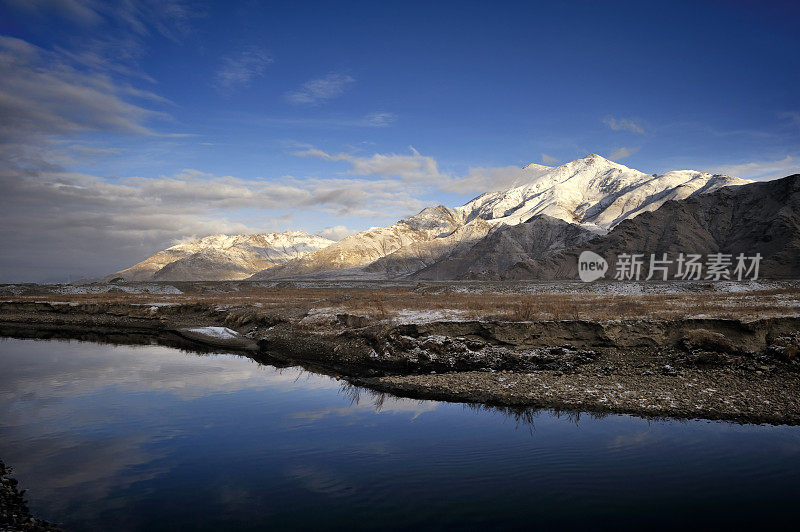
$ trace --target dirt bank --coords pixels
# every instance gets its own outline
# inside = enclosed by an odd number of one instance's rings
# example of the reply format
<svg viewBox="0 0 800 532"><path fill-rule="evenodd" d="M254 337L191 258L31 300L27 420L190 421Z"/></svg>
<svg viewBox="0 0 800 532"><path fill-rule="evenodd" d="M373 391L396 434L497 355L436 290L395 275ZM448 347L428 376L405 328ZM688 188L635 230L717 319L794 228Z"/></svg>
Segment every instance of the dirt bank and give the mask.
<svg viewBox="0 0 800 532"><path fill-rule="evenodd" d="M383 317L374 313L345 312L329 306L260 306L255 303L222 305L204 300L149 301L131 297L130 301L74 300L46 301L17 298L0 303L0 334L40 337L87 337L138 336L175 344L249 350L253 357L264 354L289 362L302 362L344 377L363 387L418 397L525 407L534 407L776 423L800 424L800 356L800 317L773 315L761 318L688 317L629 319L545 319L513 320L502 317L442 319L436 314Z"/></svg>

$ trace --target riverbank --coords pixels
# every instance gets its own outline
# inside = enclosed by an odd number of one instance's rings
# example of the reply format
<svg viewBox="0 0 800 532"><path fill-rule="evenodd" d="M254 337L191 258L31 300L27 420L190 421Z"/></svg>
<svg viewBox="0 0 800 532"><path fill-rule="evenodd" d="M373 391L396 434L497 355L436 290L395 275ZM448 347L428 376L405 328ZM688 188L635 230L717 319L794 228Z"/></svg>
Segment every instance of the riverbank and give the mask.
<svg viewBox="0 0 800 532"><path fill-rule="evenodd" d="M696 290L662 295L618 295L556 293L555 288L537 293L445 290L439 299L431 295L440 285L389 288L264 286L234 290L204 291L194 285L195 293L139 293L23 294L7 296L0 306L0 335L89 338L111 341L132 335L201 348L242 350L255 358L261 356L313 365L315 369L342 377L356 385L405 396L507 406L622 413L647 416L714 419L755 423L800 424L800 317L797 286L791 285L749 291L700 293ZM614 308L639 308L638 317L622 311L610 316ZM702 313L692 306L702 299ZM558 319L551 310L560 305ZM426 298L431 301L427 310L422 307Z"/></svg>

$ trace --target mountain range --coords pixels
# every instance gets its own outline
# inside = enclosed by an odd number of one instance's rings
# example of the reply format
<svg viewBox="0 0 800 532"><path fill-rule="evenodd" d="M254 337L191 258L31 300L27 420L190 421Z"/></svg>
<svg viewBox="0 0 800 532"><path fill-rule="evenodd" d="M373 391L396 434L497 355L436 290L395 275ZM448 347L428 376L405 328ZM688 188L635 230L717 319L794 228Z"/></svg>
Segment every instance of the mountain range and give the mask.
<svg viewBox="0 0 800 532"><path fill-rule="evenodd" d="M159 252L128 268L107 276L104 280L147 281L161 281L238 280L247 278L256 273L319 250L333 244L331 240L301 231L245 235L215 235L183 242Z"/></svg>
<svg viewBox="0 0 800 532"><path fill-rule="evenodd" d="M592 154L557 167L532 164L523 168L523 184L509 189L485 193L459 207L434 206L386 227L375 227L335 242L299 231L258 235L214 236L188 242L161 251L132 267L107 277L127 280L322 279L507 279L576 278L576 249L596 249L603 254L628 249L643 253L661 249L691 252L763 249L775 258L765 262L766 270L780 276L800 273L792 251L782 254L778 248L785 243L797 244L798 230L792 185L777 185L781 181L753 183L735 177L685 170L650 175ZM775 240L772 245L754 245L758 238Z"/></svg>

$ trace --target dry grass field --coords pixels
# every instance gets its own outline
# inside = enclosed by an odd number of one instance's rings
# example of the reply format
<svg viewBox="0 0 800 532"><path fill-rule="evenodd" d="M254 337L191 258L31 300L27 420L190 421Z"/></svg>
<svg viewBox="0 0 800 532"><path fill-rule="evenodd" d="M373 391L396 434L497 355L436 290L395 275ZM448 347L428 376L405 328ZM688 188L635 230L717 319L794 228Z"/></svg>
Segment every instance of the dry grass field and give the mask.
<svg viewBox="0 0 800 532"><path fill-rule="evenodd" d="M181 286L182 294L112 292L76 293L40 292L2 296L6 300L24 301L93 302L113 302L137 304L199 304L227 307L253 307L261 309L293 308L326 313L350 313L382 319L396 318L413 319L466 319L493 318L520 321L556 319L610 320L617 319L666 319L691 317L748 319L775 316L800 315L800 287L793 284L746 291L729 291L714 289L685 290L662 293L604 293L600 290L590 291L560 291L558 285L533 293L489 286L476 290L464 290L452 285L376 286L265 286L240 283L230 285L198 284Z"/></svg>

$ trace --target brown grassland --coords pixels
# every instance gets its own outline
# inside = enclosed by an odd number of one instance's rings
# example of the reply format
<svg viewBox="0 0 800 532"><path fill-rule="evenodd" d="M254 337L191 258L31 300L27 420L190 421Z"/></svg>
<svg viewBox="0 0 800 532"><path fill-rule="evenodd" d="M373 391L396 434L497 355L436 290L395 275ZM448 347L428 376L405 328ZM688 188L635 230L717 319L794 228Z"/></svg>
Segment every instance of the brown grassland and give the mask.
<svg viewBox="0 0 800 532"><path fill-rule="evenodd" d="M530 293L484 289L477 291L457 291L437 285L356 287L330 286L311 287L285 286L267 287L256 285L239 284L233 289L216 289L211 285L182 285L183 294L162 294L115 292L80 294L60 294L56 293L4 296L5 300L87 303L113 302L135 304L199 304L236 307L251 306L263 309L291 308L304 310L319 309L333 313L349 313L385 319L401 315L413 318L417 313L423 318L426 313L439 319L457 318L462 319L492 318L519 321L552 320L672 319L689 317L747 319L773 316L800 315L800 287L792 286L763 290L732 292L705 290L678 293L606 294L599 291Z"/></svg>

